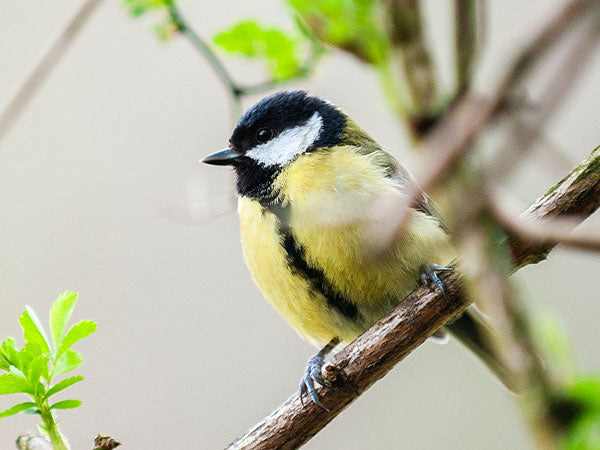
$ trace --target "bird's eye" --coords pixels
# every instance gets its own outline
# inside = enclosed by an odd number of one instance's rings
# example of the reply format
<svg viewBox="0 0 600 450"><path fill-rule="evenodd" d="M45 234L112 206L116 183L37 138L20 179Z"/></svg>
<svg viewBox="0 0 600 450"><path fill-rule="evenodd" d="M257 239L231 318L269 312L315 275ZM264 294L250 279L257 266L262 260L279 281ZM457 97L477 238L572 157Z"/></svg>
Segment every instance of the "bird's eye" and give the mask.
<svg viewBox="0 0 600 450"><path fill-rule="evenodd" d="M260 143L264 143L268 141L272 138L273 134L273 130L270 128L264 127L259 129L256 133L256 140Z"/></svg>

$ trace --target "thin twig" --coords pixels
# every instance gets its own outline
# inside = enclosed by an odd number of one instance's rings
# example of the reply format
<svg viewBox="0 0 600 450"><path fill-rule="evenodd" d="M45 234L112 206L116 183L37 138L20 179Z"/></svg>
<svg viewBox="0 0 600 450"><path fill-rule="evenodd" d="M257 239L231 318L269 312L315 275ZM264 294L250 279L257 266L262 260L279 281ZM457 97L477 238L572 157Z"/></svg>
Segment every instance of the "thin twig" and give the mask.
<svg viewBox="0 0 600 450"><path fill-rule="evenodd" d="M563 36L589 15L600 13L600 3L593 0L572 0L539 30L529 44L525 46L491 96L487 101L476 100L467 92L458 104L446 116L424 143L429 157L426 174L418 178L419 182L407 195L406 207L417 202L422 195L421 191L427 191L435 187L447 177L457 162L462 159L482 131L496 119L533 63L543 55ZM382 239L383 247L374 251L383 251L400 238L411 212L411 208L405 207L392 211L390 221L396 226L386 239Z"/></svg>
<svg viewBox="0 0 600 450"><path fill-rule="evenodd" d="M408 90L412 104L407 119L413 136L417 141L429 130L435 121L434 113L437 106L437 85L436 72L423 28L423 21L419 2L415 0L387 0L387 17L390 23L389 38L404 74L403 82Z"/></svg>
<svg viewBox="0 0 600 450"><path fill-rule="evenodd" d="M518 399L530 425L537 448L547 450L555 449L558 436L558 428L550 413L555 401L555 389L539 357L529 322L529 316L510 282L506 268L510 266L510 254L501 246L497 246L497 236L501 234L499 227L489 216L486 210L481 210L478 218L479 226L473 226L475 223L463 222L458 233L463 260L468 259L468 264L475 269L473 276L466 278L464 286L470 300L477 302L477 306L484 312L497 332L493 340L487 343L495 348L495 353L501 362L510 383L520 395ZM476 191L467 192L473 187L465 185L465 197L481 194Z"/></svg>
<svg viewBox="0 0 600 450"><path fill-rule="evenodd" d="M57 35L41 53L27 75L23 78L0 110L0 143L7 134L54 68L59 62L102 0L84 0L76 11L63 26Z"/></svg>
<svg viewBox="0 0 600 450"><path fill-rule="evenodd" d="M444 272L441 277L446 289L446 296L422 287L411 294L390 313L334 357L330 365L324 369L331 380L344 380L339 386L319 391L320 398L329 411L322 410L309 401L302 405L296 393L270 415L230 445L228 449L267 449L276 448L289 449L296 448L306 442L381 377L438 329L467 307L467 302L461 294L461 276L456 272ZM588 216L600 206L600 149L597 149L579 166L566 177L549 193L539 199L526 211L526 217L533 220L564 214L577 215L581 218ZM540 252L547 254L553 246L527 246L516 240L510 242L517 267L537 261Z"/></svg>
<svg viewBox="0 0 600 450"><path fill-rule="evenodd" d="M231 111L232 121L235 123L241 114L242 107L241 102L242 92L225 67L219 58L199 35L188 24L181 14L174 1L167 2L167 9L170 17L178 32L185 36L206 60L209 64L229 94L231 102Z"/></svg>
<svg viewBox="0 0 600 450"><path fill-rule="evenodd" d="M182 15L174 1L167 2L167 10L172 21L178 32L185 36L206 60L212 68L223 85L230 95L232 104L232 117L235 124L241 113L241 101L243 96L263 93L288 83L294 82L309 77L313 72L322 50L321 46L315 40L311 40L311 52L303 66L298 69L294 74L280 79L273 79L251 85L242 85L235 82L233 78L220 59L201 36L191 27Z"/></svg>
<svg viewBox="0 0 600 450"><path fill-rule="evenodd" d="M477 0L454 0L455 30L456 79L457 86L455 95L460 96L469 88L473 73L473 68L476 55L478 48L478 21Z"/></svg>
<svg viewBox="0 0 600 450"><path fill-rule="evenodd" d="M491 179L499 180L519 161L542 132L543 125L550 119L562 102L590 60L590 56L597 47L600 40L600 7L597 12L589 17L589 22L583 30L578 30L577 37L574 43L570 46L568 55L554 68L545 70L549 72L554 72L553 77L545 83L543 92L530 110L525 113L508 134L506 142L495 152L496 156L489 165L490 169L487 175Z"/></svg>
<svg viewBox="0 0 600 450"><path fill-rule="evenodd" d="M579 219L555 218L532 222L526 221L519 218L506 208L496 196L490 203L490 211L495 219L512 235L522 241L545 246L551 245L554 246L559 245L570 248L587 251L600 252L600 233L586 232L578 232L572 230L582 221Z"/></svg>

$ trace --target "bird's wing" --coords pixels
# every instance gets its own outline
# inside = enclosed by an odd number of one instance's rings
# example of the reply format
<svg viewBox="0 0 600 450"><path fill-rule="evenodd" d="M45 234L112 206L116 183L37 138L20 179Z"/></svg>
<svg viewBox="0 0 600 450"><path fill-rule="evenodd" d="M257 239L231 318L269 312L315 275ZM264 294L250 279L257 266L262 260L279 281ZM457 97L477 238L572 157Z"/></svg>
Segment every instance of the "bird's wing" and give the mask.
<svg viewBox="0 0 600 450"><path fill-rule="evenodd" d="M378 153L377 163L389 173L389 176L394 178L405 192L412 191L417 184L417 182L413 175L390 154L379 147L374 146L372 147L363 147L359 153L365 154ZM450 230L441 213L437 207L429 197L424 192L419 189L420 194L417 202L413 205L415 209L437 220L441 228L448 233Z"/></svg>

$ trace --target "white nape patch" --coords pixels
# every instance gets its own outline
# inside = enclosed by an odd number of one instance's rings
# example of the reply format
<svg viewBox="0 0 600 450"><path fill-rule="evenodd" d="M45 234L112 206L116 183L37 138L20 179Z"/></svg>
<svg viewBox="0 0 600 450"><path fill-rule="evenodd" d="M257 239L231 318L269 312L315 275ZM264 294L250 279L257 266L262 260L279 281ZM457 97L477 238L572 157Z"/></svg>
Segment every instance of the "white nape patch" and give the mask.
<svg viewBox="0 0 600 450"><path fill-rule="evenodd" d="M275 138L265 143L258 145L245 154L264 166L284 165L298 155L303 153L318 139L322 126L322 118L316 111L309 120L303 125L288 129L283 131Z"/></svg>

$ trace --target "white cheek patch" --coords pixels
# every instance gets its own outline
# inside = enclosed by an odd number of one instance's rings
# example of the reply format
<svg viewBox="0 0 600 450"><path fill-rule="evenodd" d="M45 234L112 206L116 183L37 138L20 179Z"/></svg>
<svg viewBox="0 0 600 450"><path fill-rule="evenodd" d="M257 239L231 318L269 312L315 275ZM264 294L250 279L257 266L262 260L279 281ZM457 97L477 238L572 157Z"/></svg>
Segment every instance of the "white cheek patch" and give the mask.
<svg viewBox="0 0 600 450"><path fill-rule="evenodd" d="M318 139L322 126L322 118L316 111L311 118L303 125L286 130L281 133L275 138L263 144L258 145L245 154L264 166L284 165L298 155L303 153Z"/></svg>

